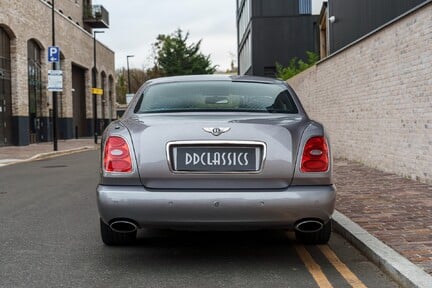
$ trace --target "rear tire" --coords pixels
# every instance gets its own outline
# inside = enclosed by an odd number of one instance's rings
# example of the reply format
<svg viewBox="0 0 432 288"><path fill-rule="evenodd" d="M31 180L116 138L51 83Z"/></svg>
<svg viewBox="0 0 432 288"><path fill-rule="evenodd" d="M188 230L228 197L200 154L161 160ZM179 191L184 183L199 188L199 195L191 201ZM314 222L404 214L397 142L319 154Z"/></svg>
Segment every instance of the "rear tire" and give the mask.
<svg viewBox="0 0 432 288"><path fill-rule="evenodd" d="M332 221L330 220L325 224L323 225L322 229L316 232L305 232L295 231L296 239L303 244L312 245L326 244L329 240L331 235L332 229Z"/></svg>
<svg viewBox="0 0 432 288"><path fill-rule="evenodd" d="M131 244L135 241L136 237L137 231L126 233L121 233L113 231L111 228L100 219L100 229L102 241L103 241L105 245L112 246L130 245Z"/></svg>

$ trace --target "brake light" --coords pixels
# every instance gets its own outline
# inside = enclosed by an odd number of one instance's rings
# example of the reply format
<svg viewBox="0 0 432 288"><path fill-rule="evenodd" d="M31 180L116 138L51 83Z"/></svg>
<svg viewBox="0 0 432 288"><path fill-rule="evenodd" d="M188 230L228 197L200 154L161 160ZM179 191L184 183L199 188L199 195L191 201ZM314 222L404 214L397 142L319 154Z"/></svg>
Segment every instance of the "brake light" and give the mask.
<svg viewBox="0 0 432 288"><path fill-rule="evenodd" d="M301 172L324 172L328 170L329 164L329 151L326 139L322 135L317 137L313 137L308 140L305 145L301 161Z"/></svg>
<svg viewBox="0 0 432 288"><path fill-rule="evenodd" d="M110 136L107 140L105 144L104 153L104 170L108 172L121 172L125 173L132 172L132 162L128 145L124 139L120 137L116 136Z"/></svg>

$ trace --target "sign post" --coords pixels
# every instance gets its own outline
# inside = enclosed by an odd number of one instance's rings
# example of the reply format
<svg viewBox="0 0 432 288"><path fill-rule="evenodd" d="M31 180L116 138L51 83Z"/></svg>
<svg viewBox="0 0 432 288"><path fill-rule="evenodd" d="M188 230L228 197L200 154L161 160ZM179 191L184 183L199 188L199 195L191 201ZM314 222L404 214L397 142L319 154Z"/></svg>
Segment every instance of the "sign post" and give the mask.
<svg viewBox="0 0 432 288"><path fill-rule="evenodd" d="M52 70L58 70L58 63L60 60L60 51L59 47L55 46L55 6L55 0L51 0L52 35L52 46L48 48L48 61L53 63L52 66ZM53 90L52 94L53 110L52 120L53 122L53 150L56 151L58 150L57 135L57 92ZM58 84L58 76L53 75L54 79L50 79ZM58 87L52 87L56 90L58 90L54 88L60 88ZM53 86L59 86L55 85ZM62 87L62 82L61 85Z"/></svg>

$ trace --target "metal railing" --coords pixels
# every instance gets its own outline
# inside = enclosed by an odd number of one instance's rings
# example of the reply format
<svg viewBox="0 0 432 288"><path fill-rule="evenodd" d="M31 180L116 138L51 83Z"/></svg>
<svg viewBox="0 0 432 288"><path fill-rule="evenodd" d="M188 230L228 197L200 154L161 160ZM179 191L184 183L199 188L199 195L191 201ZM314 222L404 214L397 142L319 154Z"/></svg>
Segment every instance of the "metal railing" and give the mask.
<svg viewBox="0 0 432 288"><path fill-rule="evenodd" d="M84 11L83 15L84 19L83 19L86 23L95 28L108 28L109 26L109 12L101 5L87 5L89 6L84 6Z"/></svg>

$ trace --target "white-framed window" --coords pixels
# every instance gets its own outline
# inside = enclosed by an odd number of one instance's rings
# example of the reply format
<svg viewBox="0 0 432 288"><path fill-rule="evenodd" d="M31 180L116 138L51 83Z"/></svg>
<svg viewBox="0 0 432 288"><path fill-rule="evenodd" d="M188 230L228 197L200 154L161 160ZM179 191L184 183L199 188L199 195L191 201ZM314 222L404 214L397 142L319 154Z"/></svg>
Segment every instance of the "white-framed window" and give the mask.
<svg viewBox="0 0 432 288"><path fill-rule="evenodd" d="M244 0L244 4L242 7L239 18L239 39L242 39L250 20L251 15L251 11L250 0L246 0L245 2Z"/></svg>
<svg viewBox="0 0 432 288"><path fill-rule="evenodd" d="M311 0L299 0L299 14L310 15L312 12L312 5Z"/></svg>

